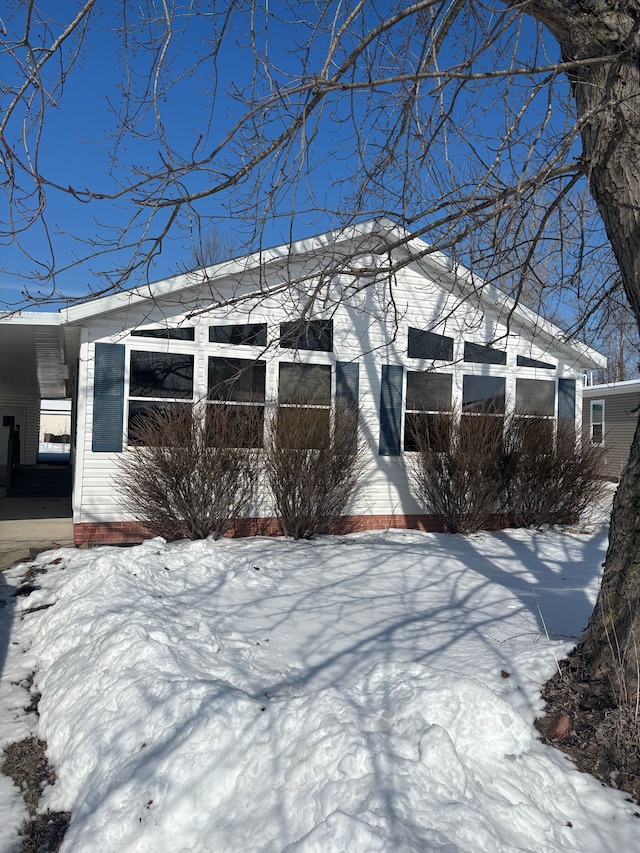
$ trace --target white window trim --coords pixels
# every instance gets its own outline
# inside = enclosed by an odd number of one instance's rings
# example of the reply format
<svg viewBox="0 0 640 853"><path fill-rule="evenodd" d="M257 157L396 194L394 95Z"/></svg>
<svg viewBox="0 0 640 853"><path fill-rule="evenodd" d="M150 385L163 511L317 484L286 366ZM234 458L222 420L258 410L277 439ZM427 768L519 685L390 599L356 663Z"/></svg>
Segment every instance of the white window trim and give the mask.
<svg viewBox="0 0 640 853"><path fill-rule="evenodd" d="M589 423L590 427L589 434L591 444L597 446L604 446L605 442L605 399L590 400L590 416ZM602 434L602 438L600 442L594 442L593 435L594 422L593 415L594 406L601 406L602 412L601 428Z"/></svg>

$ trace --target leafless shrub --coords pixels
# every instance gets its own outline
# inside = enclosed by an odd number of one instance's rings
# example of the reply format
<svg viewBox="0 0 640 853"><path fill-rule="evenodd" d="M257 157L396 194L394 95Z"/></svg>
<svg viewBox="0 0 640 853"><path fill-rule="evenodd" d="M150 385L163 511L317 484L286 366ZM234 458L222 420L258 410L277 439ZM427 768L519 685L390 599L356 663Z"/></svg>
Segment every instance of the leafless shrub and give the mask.
<svg viewBox="0 0 640 853"><path fill-rule="evenodd" d="M266 477L274 500L276 514L284 533L296 539L307 539L330 530L332 522L343 513L361 475L364 459L362 446L358 441L358 413L354 408L339 403L329 407L314 407L300 403L293 405L277 404L271 412L265 456Z"/></svg>
<svg viewBox="0 0 640 853"><path fill-rule="evenodd" d="M553 419L519 417L515 414L506 432L505 440L511 459L511 466L507 489L507 508L516 526L538 528L544 525L574 523L601 493L603 481L603 451L586 440L580 441L573 425L560 421L555 429Z"/></svg>
<svg viewBox="0 0 640 853"><path fill-rule="evenodd" d="M443 412L406 422L410 431L409 444L416 452L406 454L405 458L415 495L426 511L436 514L449 533L469 533L486 527L490 515L501 510L509 464L503 441L504 418L497 415L470 415L451 412Z"/></svg>
<svg viewBox="0 0 640 853"><path fill-rule="evenodd" d="M164 405L148 411L131 425L129 441L139 445L122 455L119 465L118 489L121 495L121 504L143 522L150 531L167 539L221 537L241 514L253 496L258 471L264 412L263 407L216 405L207 405L205 418L195 414L190 406Z"/></svg>

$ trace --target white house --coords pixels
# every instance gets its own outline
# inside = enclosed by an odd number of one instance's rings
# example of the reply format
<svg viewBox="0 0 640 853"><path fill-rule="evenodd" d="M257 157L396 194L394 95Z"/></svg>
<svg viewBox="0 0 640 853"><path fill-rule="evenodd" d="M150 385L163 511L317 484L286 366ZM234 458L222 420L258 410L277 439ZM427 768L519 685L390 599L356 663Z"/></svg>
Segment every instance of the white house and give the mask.
<svg viewBox="0 0 640 853"><path fill-rule="evenodd" d="M580 427L583 373L606 364L606 358L580 343L568 342L561 331L528 309L518 306L496 288L484 284L389 221L372 221L231 261L61 310L58 318L62 359L58 367L78 389L75 403L73 515L76 542L134 541L141 536L140 526L120 507L117 486L119 457L132 451L128 428L132 418L155 406L201 402L214 407L220 400L214 389L240 368L251 383L251 396L227 394L226 402L260 407L282 396L287 381L313 392L318 410L345 394L358 401L364 441L368 448L366 473L345 518L351 530L397 526L437 529L412 495L402 456L410 450L406 422L450 404L466 412L501 417L516 409L521 414L569 421ZM273 511L267 494L262 494L239 532L272 531Z"/></svg>

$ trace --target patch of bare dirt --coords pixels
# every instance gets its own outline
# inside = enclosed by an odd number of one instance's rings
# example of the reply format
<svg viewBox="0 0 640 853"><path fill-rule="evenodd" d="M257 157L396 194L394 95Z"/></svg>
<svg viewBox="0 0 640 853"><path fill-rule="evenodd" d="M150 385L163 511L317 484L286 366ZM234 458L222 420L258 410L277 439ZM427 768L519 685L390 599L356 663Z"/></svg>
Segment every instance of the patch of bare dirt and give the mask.
<svg viewBox="0 0 640 853"><path fill-rule="evenodd" d="M46 744L36 737L31 737L9 745L4 750L5 758L1 768L2 773L10 777L21 791L30 816L22 826L20 833L23 837L22 853L42 853L58 850L64 838L71 814L64 812L49 812L42 814L37 814L37 807L44 786L55 781L55 774L48 762L45 754Z"/></svg>
<svg viewBox="0 0 640 853"><path fill-rule="evenodd" d="M581 680L578 663L570 658L560 664L560 672L544 686L542 696L546 703L545 715L534 723L543 740L566 753L581 771L591 774L607 786L627 792L636 803L640 804L640 718L636 708L623 705L617 700L607 680ZM640 818L640 809L636 814Z"/></svg>
<svg viewBox="0 0 640 853"><path fill-rule="evenodd" d="M35 736L8 745L4 749L4 760L0 768L0 772L11 778L22 794L29 816L25 821L19 832L23 839L21 853L54 853L58 851L64 839L70 820L70 814L66 812L49 812L38 814L37 808L44 787L55 782L56 776L45 755L46 743ZM32 565L22 579L22 584L14 594L27 596L37 587L34 582L38 575L47 572L46 566ZM38 704L41 696L33 687L33 673L22 684L29 696L29 705L24 708L25 712L38 714Z"/></svg>

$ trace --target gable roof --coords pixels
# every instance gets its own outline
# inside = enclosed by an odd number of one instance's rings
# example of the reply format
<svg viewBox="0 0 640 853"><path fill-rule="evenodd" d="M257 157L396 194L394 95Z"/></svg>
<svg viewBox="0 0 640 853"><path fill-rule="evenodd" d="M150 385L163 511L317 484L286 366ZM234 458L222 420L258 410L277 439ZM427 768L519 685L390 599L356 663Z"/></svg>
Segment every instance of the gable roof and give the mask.
<svg viewBox="0 0 640 853"><path fill-rule="evenodd" d="M529 334L565 351L587 369L606 366L606 357L583 343L570 340L565 332L530 309L518 303L494 285L485 282L463 266L454 264L444 253L432 249L424 240L412 236L409 231L386 218L367 221L215 264L200 270L184 273L107 296L90 299L60 311L62 325L80 325L86 321L152 301L174 296L188 297L190 292L196 295L205 283L209 288L230 279L239 279L251 272L298 261L307 265L304 275L308 279L335 266L335 272L367 273L366 256L368 252L373 262L376 255L393 253L405 263L417 265L428 276L457 287L460 293L495 311L508 327L515 323ZM256 289L255 296L266 296L264 289ZM251 292L241 298L251 299Z"/></svg>

